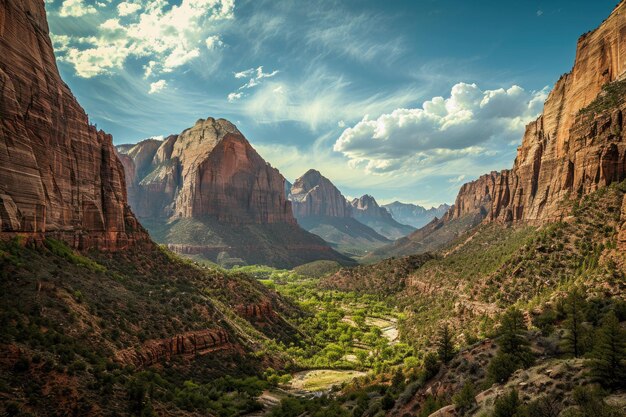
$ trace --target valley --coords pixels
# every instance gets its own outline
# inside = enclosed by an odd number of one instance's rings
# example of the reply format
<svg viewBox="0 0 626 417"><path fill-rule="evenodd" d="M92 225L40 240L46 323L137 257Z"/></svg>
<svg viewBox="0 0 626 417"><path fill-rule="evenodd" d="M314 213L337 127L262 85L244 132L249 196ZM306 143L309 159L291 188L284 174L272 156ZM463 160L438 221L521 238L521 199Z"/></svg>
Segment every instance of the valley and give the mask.
<svg viewBox="0 0 626 417"><path fill-rule="evenodd" d="M476 84L456 83L447 99L438 96L411 110L416 88L390 113L384 113L393 101L380 93L352 98L364 114L336 106L330 126L318 120L351 82L335 84L320 76L336 92L302 111L293 100L295 89L280 81L289 71L259 66L225 73L239 85L219 102L206 91L184 95L183 76L197 76L191 62L202 68L202 83L209 83L227 59L208 59L208 54L237 49L256 27L267 27L263 42L283 32L285 21L262 14L249 16L251 4L200 0L137 2L0 0L0 415L9 417L104 416L261 417L625 417L626 411L626 1L622 1L577 42L573 68L550 89L526 92L520 86L480 91ZM138 125L147 123L141 116L162 107L173 115L205 93L202 112L218 110L232 119L204 116L191 125L176 121L177 133L121 144L93 123L60 74L73 64L82 87L105 80L105 90L124 90L123 84L112 87L127 58L137 67L123 69L129 80L139 72L146 102L130 104ZM473 176L454 171L504 155L516 155L506 169ZM454 205L402 203L393 194L409 195L403 180L412 185L410 201L434 201L452 188L456 194ZM129 137L140 131L113 121L130 109L119 106L105 120ZM305 151L289 151L307 129L316 132ZM244 19L222 37L205 30L226 28L242 8ZM303 2L298 8L317 25L334 19L308 10ZM80 90L81 101L105 101L95 89ZM309 38L302 53L324 58L313 46L320 36ZM72 36L51 32L49 23L68 18L59 28L75 32ZM369 78L384 67L378 58L361 76ZM266 120L280 105L288 109L280 122ZM289 169L293 184L260 153ZM336 135L336 141L317 162L313 156ZM174 126L163 114L153 130ZM502 133L523 132L519 146ZM337 53L348 62L360 47ZM155 44L145 45L144 33L157 34ZM289 119L303 114L316 118L310 123ZM478 135L486 137L464 148L462 142ZM96 25L101 13L116 16ZM300 35L300 26L286 37L291 41ZM279 124L284 131L267 141ZM392 41L384 50L403 49ZM388 145L398 131L403 140ZM378 202L367 186L382 194ZM258 103L254 94L270 94ZM368 32L381 25L364 24ZM167 59L153 57L169 51Z"/></svg>

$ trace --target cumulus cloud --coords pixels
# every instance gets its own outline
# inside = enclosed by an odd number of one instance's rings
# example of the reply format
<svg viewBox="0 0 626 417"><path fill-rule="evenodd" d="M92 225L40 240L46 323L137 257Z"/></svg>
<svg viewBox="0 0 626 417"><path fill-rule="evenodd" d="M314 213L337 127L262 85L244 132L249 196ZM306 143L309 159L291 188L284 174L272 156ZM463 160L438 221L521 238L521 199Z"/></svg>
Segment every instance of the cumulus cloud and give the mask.
<svg viewBox="0 0 626 417"><path fill-rule="evenodd" d="M167 82L164 80L160 80L150 84L149 94L153 94L157 93L161 91L165 88L167 87Z"/></svg>
<svg viewBox="0 0 626 417"><path fill-rule="evenodd" d="M59 11L60 16L67 17L80 17L89 14L94 14L98 11L91 5L86 4L83 0L64 0Z"/></svg>
<svg viewBox="0 0 626 417"><path fill-rule="evenodd" d="M141 9L141 5L137 3L127 2L129 1L125 1L118 4L117 8L119 16L127 16L132 14L140 10Z"/></svg>
<svg viewBox="0 0 626 417"><path fill-rule="evenodd" d="M263 79L268 78L272 78L280 72L277 70L267 73L263 71L263 65L256 68L252 68L234 73L234 78L239 79L249 77L251 77L245 84L241 85L238 89L239 92L233 92L228 95L228 100L232 102L239 99L245 95L240 90L250 89L255 87L261 84Z"/></svg>
<svg viewBox="0 0 626 417"><path fill-rule="evenodd" d="M118 4L115 16L100 23L92 36L69 36L64 49L59 51L59 61L71 64L79 76L87 78L102 74L108 74L123 68L129 56L149 61L145 66L147 76L170 72L186 64L200 55L200 49L203 45L210 49L215 49L223 44L219 36L210 33L215 31L217 22L234 18L234 0L182 0L180 4L171 6L165 0L157 0L148 2L124 1ZM60 10L60 16L78 16L97 12L93 6L88 6L81 0L65 0Z"/></svg>
<svg viewBox="0 0 626 417"><path fill-rule="evenodd" d="M205 41L205 42L207 49L212 50L224 46L224 43L218 35L213 35L208 37Z"/></svg>
<svg viewBox="0 0 626 417"><path fill-rule="evenodd" d="M369 172L389 172L416 166L439 164L456 158L484 154L489 147L482 146L488 142L498 142L500 148L521 137L524 126L538 115L547 96L547 88L537 92L529 92L515 85L507 89L482 90L475 84L458 83L452 87L449 98L436 97L423 103L421 108L399 108L390 113L381 115L374 120L366 116L354 126L344 130L332 148L347 157L353 165L363 166Z"/></svg>

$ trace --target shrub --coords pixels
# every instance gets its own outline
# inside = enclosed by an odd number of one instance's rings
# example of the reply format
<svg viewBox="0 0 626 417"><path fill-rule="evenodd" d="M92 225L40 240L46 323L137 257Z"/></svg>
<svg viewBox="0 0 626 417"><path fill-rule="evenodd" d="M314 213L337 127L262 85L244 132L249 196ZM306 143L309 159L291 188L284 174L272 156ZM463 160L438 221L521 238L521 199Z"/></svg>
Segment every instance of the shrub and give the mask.
<svg viewBox="0 0 626 417"><path fill-rule="evenodd" d="M463 386L461 390L453 396L453 403L457 409L463 414L473 408L476 403L475 397L476 395L474 386L472 382L468 380Z"/></svg>

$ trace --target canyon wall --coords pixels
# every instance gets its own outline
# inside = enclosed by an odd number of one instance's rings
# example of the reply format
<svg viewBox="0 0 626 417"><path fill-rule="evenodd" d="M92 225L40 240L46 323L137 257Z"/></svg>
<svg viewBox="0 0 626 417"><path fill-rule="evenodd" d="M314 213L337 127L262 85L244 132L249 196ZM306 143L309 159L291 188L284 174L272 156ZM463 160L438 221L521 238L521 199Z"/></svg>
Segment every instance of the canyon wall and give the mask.
<svg viewBox="0 0 626 417"><path fill-rule="evenodd" d="M91 125L86 114L59 75L49 34L44 2L40 0L26 0L20 1L0 0L0 157L0 235L5 238L19 234L40 239L48 235L62 239L75 248L84 249L118 250L147 239L147 235L135 219L128 206L123 168L115 153L111 136Z"/></svg>
<svg viewBox="0 0 626 417"><path fill-rule="evenodd" d="M388 210L378 205L376 201L373 196L365 194L359 198L355 198L349 203L351 204L354 217L358 219L361 217L379 218L381 219L392 220L392 217Z"/></svg>
<svg viewBox="0 0 626 417"><path fill-rule="evenodd" d="M156 217L199 218L210 216L222 222L233 224L260 224L283 223L295 224L290 205L285 196L285 180L279 172L264 161L234 125L225 119L199 119L194 126L163 141L148 139L130 148L118 147L118 151L125 154L125 166L129 184L129 201L139 217Z"/></svg>
<svg viewBox="0 0 626 417"><path fill-rule="evenodd" d="M611 183L626 178L626 143L624 135L623 98L626 94L626 86L622 81L626 67L626 2L621 2L607 19L595 30L581 36L578 42L575 62L572 71L559 79L545 103L543 113L538 119L528 125L512 169L488 174L462 187L448 217L453 219L484 209L488 221L536 221L541 222L558 220L565 214L561 203L565 197L587 194Z"/></svg>
<svg viewBox="0 0 626 417"><path fill-rule="evenodd" d="M352 207L341 193L332 183L317 170L311 169L293 183L290 192L290 197L293 207L293 211L296 218L301 218L315 216L324 216L345 218L352 217Z"/></svg>

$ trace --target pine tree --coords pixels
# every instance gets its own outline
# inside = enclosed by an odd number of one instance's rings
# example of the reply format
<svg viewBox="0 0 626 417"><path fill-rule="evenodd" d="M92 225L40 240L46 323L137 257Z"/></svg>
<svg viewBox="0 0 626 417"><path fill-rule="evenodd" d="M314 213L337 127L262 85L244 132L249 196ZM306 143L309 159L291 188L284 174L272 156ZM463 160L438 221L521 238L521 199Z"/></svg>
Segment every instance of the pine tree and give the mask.
<svg viewBox="0 0 626 417"><path fill-rule="evenodd" d="M613 387L626 386L626 332L621 327L618 319L612 310L603 319L603 323L599 333L593 354L594 359L592 363L593 372L595 376L602 385L609 387Z"/></svg>
<svg viewBox="0 0 626 417"><path fill-rule="evenodd" d="M584 352L584 343L583 345L585 329L583 325L585 318L585 307L586 303L584 295L579 288L576 288L571 291L565 301L565 309L567 314L567 318L565 324L567 331L565 338L565 345L567 350L575 357L581 356Z"/></svg>
<svg viewBox="0 0 626 417"><path fill-rule="evenodd" d="M454 347L452 337L453 337L448 324L446 323L440 328L437 341L438 353L440 359L443 363L447 363L453 358L454 354Z"/></svg>
<svg viewBox="0 0 626 417"><path fill-rule="evenodd" d="M522 311L518 309L509 309L502 318L501 322L499 342L501 353L509 354L516 358L522 365L527 366L532 362L532 355L526 335L527 330Z"/></svg>

